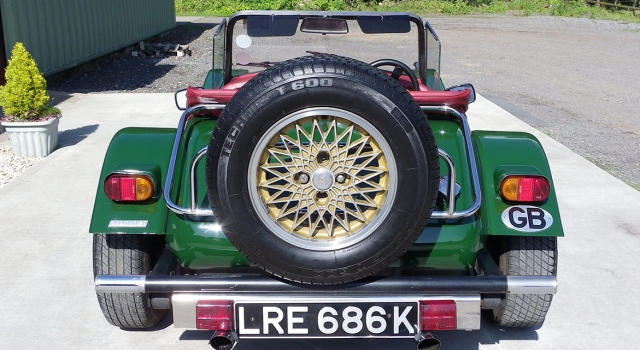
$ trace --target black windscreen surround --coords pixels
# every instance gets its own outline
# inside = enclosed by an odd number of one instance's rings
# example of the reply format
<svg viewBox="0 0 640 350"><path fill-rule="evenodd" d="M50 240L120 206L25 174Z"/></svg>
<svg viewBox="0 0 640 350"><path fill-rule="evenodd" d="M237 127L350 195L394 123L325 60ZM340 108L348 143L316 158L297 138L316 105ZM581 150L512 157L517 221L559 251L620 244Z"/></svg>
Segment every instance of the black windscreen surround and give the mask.
<svg viewBox="0 0 640 350"><path fill-rule="evenodd" d="M411 28L409 16L405 15L395 15L391 16L376 16L358 17L357 21L363 33L368 34L391 33L406 33L410 32Z"/></svg>
<svg viewBox="0 0 640 350"><path fill-rule="evenodd" d="M251 37L269 37L288 36L292 36L296 33L299 20L299 15L251 15L246 18L247 28L247 34Z"/></svg>
<svg viewBox="0 0 640 350"><path fill-rule="evenodd" d="M308 17L303 19L300 29L303 32L311 33L334 34L346 34L349 32L348 27L347 20L340 18L311 17Z"/></svg>

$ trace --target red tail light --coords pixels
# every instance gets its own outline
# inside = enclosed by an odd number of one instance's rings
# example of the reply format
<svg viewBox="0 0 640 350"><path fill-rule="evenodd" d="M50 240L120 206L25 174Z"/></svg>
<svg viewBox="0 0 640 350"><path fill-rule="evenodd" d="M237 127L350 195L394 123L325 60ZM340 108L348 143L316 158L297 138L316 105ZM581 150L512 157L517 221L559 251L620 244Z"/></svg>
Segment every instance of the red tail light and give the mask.
<svg viewBox="0 0 640 350"><path fill-rule="evenodd" d="M223 331L232 331L234 328L234 318L233 301L227 300L199 300L196 305L196 328L199 329Z"/></svg>
<svg viewBox="0 0 640 350"><path fill-rule="evenodd" d="M422 300L420 303L420 328L422 331L437 330L457 330L457 314L455 301L451 300Z"/></svg>
<svg viewBox="0 0 640 350"><path fill-rule="evenodd" d="M107 177L104 184L104 191L107 197L116 202L135 201L143 201L152 197L154 193L154 181L148 176L145 175L113 174Z"/></svg>
<svg viewBox="0 0 640 350"><path fill-rule="evenodd" d="M541 202L546 200L550 192L550 183L544 176L506 176L501 182L499 189L500 194L505 200L517 202Z"/></svg>

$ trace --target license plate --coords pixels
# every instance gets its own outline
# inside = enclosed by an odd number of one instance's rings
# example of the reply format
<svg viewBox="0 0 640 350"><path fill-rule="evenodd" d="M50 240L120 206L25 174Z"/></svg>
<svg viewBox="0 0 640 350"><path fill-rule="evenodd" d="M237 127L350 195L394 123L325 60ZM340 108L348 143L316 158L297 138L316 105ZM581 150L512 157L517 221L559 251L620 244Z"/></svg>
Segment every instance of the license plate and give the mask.
<svg viewBox="0 0 640 350"><path fill-rule="evenodd" d="M390 338L413 337L417 333L418 309L418 304L414 302L354 302L306 303L236 303L237 330L239 335L246 338L253 337L259 338L276 337L297 337L306 338L313 337L320 338L381 337Z"/></svg>

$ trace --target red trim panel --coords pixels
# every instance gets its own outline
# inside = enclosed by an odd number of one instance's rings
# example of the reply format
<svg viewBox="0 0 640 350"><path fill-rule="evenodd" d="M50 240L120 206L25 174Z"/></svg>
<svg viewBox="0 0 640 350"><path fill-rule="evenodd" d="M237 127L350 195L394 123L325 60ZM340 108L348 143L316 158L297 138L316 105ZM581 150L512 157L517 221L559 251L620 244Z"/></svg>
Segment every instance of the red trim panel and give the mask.
<svg viewBox="0 0 640 350"><path fill-rule="evenodd" d="M190 107L201 104L227 104L239 89L247 82L259 73L252 73L233 78L227 85L220 89L206 89L195 87L188 87L186 95L187 99L187 107ZM446 91L429 91L424 85L420 84L420 91L409 91L418 104L424 106L436 106L445 105L455 109L463 113L467 111L469 102L470 91L466 90L458 92ZM405 77L400 77L400 83L404 86L410 85L410 81Z"/></svg>
<svg viewBox="0 0 640 350"><path fill-rule="evenodd" d="M191 107L202 104L227 104L239 89L205 89L197 87L188 87L186 93L187 103L187 107Z"/></svg>
<svg viewBox="0 0 640 350"><path fill-rule="evenodd" d="M449 91L409 91L409 92L420 106L436 106L445 105L455 109L463 113L467 111L468 109L470 94L470 90L466 90L457 92Z"/></svg>
<svg viewBox="0 0 640 350"><path fill-rule="evenodd" d="M258 74L258 72L253 72L255 73L250 73L235 77L233 77L229 83L225 85L222 89L238 89Z"/></svg>

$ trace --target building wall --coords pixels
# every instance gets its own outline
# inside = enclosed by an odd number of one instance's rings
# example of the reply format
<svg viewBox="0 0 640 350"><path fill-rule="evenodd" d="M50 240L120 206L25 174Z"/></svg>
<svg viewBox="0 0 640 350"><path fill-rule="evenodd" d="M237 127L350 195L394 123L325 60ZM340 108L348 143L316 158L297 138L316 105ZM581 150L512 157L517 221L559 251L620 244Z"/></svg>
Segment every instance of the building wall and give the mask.
<svg viewBox="0 0 640 350"><path fill-rule="evenodd" d="M4 50L6 57L10 59L10 53L15 43L21 41L33 56L44 75L49 75L75 66L101 56L115 51L168 30L175 26L175 13L174 0L0 0L0 8L5 45Z"/></svg>

